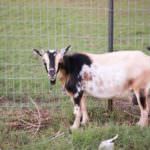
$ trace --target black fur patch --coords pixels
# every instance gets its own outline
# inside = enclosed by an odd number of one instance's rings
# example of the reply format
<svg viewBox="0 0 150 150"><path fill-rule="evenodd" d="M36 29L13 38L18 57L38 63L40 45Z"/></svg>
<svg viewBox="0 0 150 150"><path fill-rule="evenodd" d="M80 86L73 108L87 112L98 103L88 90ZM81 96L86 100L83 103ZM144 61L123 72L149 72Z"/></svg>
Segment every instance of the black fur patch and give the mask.
<svg viewBox="0 0 150 150"><path fill-rule="evenodd" d="M67 55L63 57L63 62L59 65L61 69L63 69L66 73L70 77L68 81L66 82L65 87L68 91L73 93L73 94L77 93L77 86L80 81L81 81L81 76L80 78L79 74L81 70L83 65L85 64L90 66L92 62L89 57L83 54L76 53L72 55Z"/></svg>
<svg viewBox="0 0 150 150"><path fill-rule="evenodd" d="M135 93L132 97L132 101L133 105L138 105L137 99Z"/></svg>
<svg viewBox="0 0 150 150"><path fill-rule="evenodd" d="M79 96L75 98L74 99L74 103L78 105L79 106L80 106L80 102L83 95L83 91L81 91L77 94L79 94Z"/></svg>
<svg viewBox="0 0 150 150"><path fill-rule="evenodd" d="M49 82L53 85L56 83L56 80L54 80Z"/></svg>
<svg viewBox="0 0 150 150"><path fill-rule="evenodd" d="M147 50L150 50L150 46L149 47L148 45Z"/></svg>
<svg viewBox="0 0 150 150"><path fill-rule="evenodd" d="M144 89L141 89L139 95L140 93L140 101L143 108L144 110L146 107L146 98Z"/></svg>
<svg viewBox="0 0 150 150"><path fill-rule="evenodd" d="M73 94L77 93L77 87L76 86L79 81L78 78L73 75L72 76L71 75L69 79L65 84L65 88L70 92Z"/></svg>
<svg viewBox="0 0 150 150"><path fill-rule="evenodd" d="M51 69L52 67L55 71L55 53L57 52L51 52L47 51L49 58L50 62L51 63L49 64Z"/></svg>
<svg viewBox="0 0 150 150"><path fill-rule="evenodd" d="M131 91L132 95L132 101L133 105L138 105L137 98L134 92L135 91Z"/></svg>
<svg viewBox="0 0 150 150"><path fill-rule="evenodd" d="M90 66L92 62L90 58L87 56L83 54L77 53L76 53L72 55L67 55L63 57L63 62L64 68L67 74L73 74L78 75L81 70L83 65L85 64Z"/></svg>
<svg viewBox="0 0 150 150"><path fill-rule="evenodd" d="M78 93L79 94L78 97L74 97L74 103L78 105L80 105L80 101L82 97L83 93L83 91L78 91L77 86L79 86L81 81L81 76L80 78L79 74L82 68L82 66L86 64L86 65L90 66L92 62L89 57L83 54L77 53L76 53L72 55L65 55L63 58L63 62L59 64L59 68L64 70L69 77L69 79L65 84L65 88L74 95Z"/></svg>
<svg viewBox="0 0 150 150"><path fill-rule="evenodd" d="M47 74L48 72L47 67L45 61L44 64Z"/></svg>

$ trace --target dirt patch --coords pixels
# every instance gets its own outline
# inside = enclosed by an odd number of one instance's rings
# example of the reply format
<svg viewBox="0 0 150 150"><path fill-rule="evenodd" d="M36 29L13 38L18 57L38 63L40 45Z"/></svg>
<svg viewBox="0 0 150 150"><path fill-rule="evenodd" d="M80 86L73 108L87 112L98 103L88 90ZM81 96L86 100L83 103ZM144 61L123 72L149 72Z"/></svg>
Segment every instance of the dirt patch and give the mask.
<svg viewBox="0 0 150 150"><path fill-rule="evenodd" d="M1 115L4 119L6 123L7 127L8 127L12 130L24 130L32 133L35 134L42 129L44 129L51 126L58 126L59 124L70 127L69 126L70 124L69 119L62 111L60 107L54 106L55 108L51 109L46 106L44 107L41 106L41 100L37 99L33 105L35 107L28 107L18 108L16 107L15 109L8 106L9 107L0 107L0 113ZM114 110L118 110L115 112L118 114L113 115L113 113L105 111L104 113L99 112L101 111L100 106L92 108L89 108L88 111L91 121L93 117L93 121L99 121L99 118L101 118L100 121L101 122L107 123L110 119L111 118L119 124L126 124L131 125L136 123L140 116L140 111L138 106L136 105L133 106L132 102L128 100L118 99L114 99L113 102ZM0 100L1 106L4 105L9 102L12 107L14 103L11 104L9 100L4 98ZM103 118L99 116L104 115ZM107 106L107 102L106 104L106 108ZM101 106L104 107L105 107L105 106Z"/></svg>
<svg viewBox="0 0 150 150"><path fill-rule="evenodd" d="M63 113L62 115L62 111L59 105L60 105L58 97L51 100L46 100L42 101L42 99L38 98L34 100L32 99L25 100L23 103L22 101L16 102L12 101L7 98L3 97L1 97L0 102L0 111L1 117L0 121L2 121L7 127L10 131L15 130L23 130L30 133L32 135L36 135L40 131L43 129L50 128L48 127L53 127L54 131L58 129L60 124L63 124L64 126L68 126L70 125L68 120L66 116Z"/></svg>
<svg viewBox="0 0 150 150"><path fill-rule="evenodd" d="M0 113L3 114L9 118L9 117L11 118L6 121L6 125L11 129L21 129L26 130L30 132L36 132L36 130L40 130L40 129L48 127L51 123L52 121L52 117L49 110L47 109L40 109L39 112L35 109L32 110L28 108L24 108L18 110L4 111ZM15 117L12 117L13 116Z"/></svg>

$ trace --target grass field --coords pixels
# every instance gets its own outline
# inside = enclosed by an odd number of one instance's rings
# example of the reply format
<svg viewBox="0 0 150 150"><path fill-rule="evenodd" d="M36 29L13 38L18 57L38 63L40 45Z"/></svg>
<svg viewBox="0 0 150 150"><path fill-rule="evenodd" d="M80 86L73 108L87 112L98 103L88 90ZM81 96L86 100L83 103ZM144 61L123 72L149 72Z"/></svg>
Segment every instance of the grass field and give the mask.
<svg viewBox="0 0 150 150"><path fill-rule="evenodd" d="M88 111L91 119L89 125L78 130L71 134L68 129L73 120L72 109L72 103L61 93L59 81L55 87L51 87L49 83L43 66L40 60L32 52L32 48L61 48L71 44L72 46L72 51L85 51L97 53L102 53L107 51L108 27L107 5L107 0L92 0L88 1L84 0L48 0L37 0L33 1L29 0L1 0L0 3L0 106L0 147L2 150L9 149L14 150L18 149L29 150L44 150L48 149L57 150L68 150L72 149L83 150L97 149L101 140L107 139L119 134L119 137L116 143L116 149L131 150L145 150L149 149L150 143L150 128L141 129L133 125L138 119L125 113L118 108L111 113L106 111L105 102L101 102L89 100ZM114 31L114 49L119 50L134 50L138 49L150 54L144 50L150 43L150 23L149 14L150 0L137 0L133 1L125 0L115 0L115 8L114 17L115 24ZM37 103L40 108L42 114L49 118L35 136L32 135L37 131L28 132L25 126L21 127L19 117L23 117L25 121L35 122L37 117L33 115L36 110L35 105L31 102L31 98ZM61 136L55 137L59 132ZM23 112L24 116L20 116Z"/></svg>

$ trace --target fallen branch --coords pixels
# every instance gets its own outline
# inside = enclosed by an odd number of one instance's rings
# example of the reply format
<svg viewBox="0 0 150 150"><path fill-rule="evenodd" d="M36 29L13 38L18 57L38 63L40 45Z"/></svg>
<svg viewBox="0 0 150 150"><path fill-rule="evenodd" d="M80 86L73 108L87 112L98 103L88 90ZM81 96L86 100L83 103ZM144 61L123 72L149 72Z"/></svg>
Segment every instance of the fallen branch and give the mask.
<svg viewBox="0 0 150 150"><path fill-rule="evenodd" d="M31 97L30 99L33 105L35 105L36 110L37 108L38 118L37 116L38 125L34 134L34 137L36 135L39 130L41 126L41 116L38 106L33 100Z"/></svg>
<svg viewBox="0 0 150 150"><path fill-rule="evenodd" d="M137 119L141 118L137 115L135 115L131 113L124 110L125 113L135 118L139 118Z"/></svg>
<svg viewBox="0 0 150 150"><path fill-rule="evenodd" d="M31 123L22 119L20 119L18 120L32 127L36 127L36 129L38 125Z"/></svg>
<svg viewBox="0 0 150 150"><path fill-rule="evenodd" d="M55 140L57 138L64 135L64 132L60 133L60 131L59 131L54 135L56 136L51 137L49 141Z"/></svg>

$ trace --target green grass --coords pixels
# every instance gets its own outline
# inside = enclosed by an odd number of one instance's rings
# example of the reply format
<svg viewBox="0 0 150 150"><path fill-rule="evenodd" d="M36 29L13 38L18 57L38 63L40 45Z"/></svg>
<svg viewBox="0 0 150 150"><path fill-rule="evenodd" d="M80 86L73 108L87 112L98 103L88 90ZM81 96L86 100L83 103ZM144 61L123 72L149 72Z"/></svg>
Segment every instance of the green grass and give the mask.
<svg viewBox="0 0 150 150"><path fill-rule="evenodd" d="M69 127L73 120L72 108L68 100L64 101L59 109L46 107L46 109L50 110L50 114L52 115L52 121L49 122L48 126L40 130L36 136L33 136L33 133L29 133L25 130L12 128L8 126L9 122L14 118L10 115L7 119L3 116L0 122L0 134L1 132L0 141L0 145L1 149L28 150L28 149L35 150L46 150L50 149L55 150L69 150L73 149L78 150L97 150L98 146L102 140L108 139L118 134L119 136L115 144L115 148L118 150L120 149L127 150L131 149L134 150L147 150L150 145L149 137L150 138L150 128L140 128L132 124L138 120L132 117L127 114L120 111L116 110L112 112L107 112L106 109L94 106L95 103L98 105L101 103L97 101L98 102L93 103L90 102L88 106L89 110L89 115L91 119L89 123L86 127L81 127L77 130L72 132L69 131ZM58 132L63 134L56 138L52 138L56 136ZM10 112L13 116L14 109ZM2 110L8 112L11 110ZM18 116L14 117L15 119Z"/></svg>
<svg viewBox="0 0 150 150"><path fill-rule="evenodd" d="M23 2L18 0L6 0L1 2L0 17L1 22L0 25L0 38L1 36L0 45L0 95L4 96L13 97L14 102L18 96L24 97L26 95L38 96L46 100L49 96L49 85L45 71L42 64L39 59L34 56L32 52L32 48L61 48L71 44L73 48L72 51L86 51L98 53L107 52L107 31L108 27L107 23L108 19L107 14L107 1L102 1L101 4L98 0L90 1L75 1L77 2L69 1L42 1L43 2L37 1L24 0ZM114 44L114 49L122 50L123 49L138 49L142 50L149 45L149 15L147 11L149 8L149 0L144 0L143 4L140 1L135 3L134 1L128 3L124 0L120 4L120 0L115 2L115 10L114 14L115 18L114 37L115 37ZM60 94L59 90L55 90L59 85L51 92L55 95ZM145 11L140 11L140 9L144 9Z"/></svg>
<svg viewBox="0 0 150 150"><path fill-rule="evenodd" d="M72 107L69 102L69 98L64 97L61 92L60 84L58 81L56 86L51 87L48 81L46 73L40 59L33 55L32 48L61 48L71 44L72 46L72 51L84 51L98 53L102 53L107 51L108 28L107 5L107 1L103 0L92 0L88 1L84 0L80 1L66 0L48 0L36 1L26 0L1 0L0 3L0 99L1 106L0 109L1 114L0 118L0 148L2 149L44 150L48 149L57 150L83 149L92 150L97 148L101 140L108 139L119 133L119 137L116 143L116 149L135 150L146 150L149 148L150 128L142 129L130 125L136 123L136 119L125 114L121 111L115 111L111 113L107 113L104 109L106 103L96 102L89 101L88 110L91 120L88 126L70 134L68 129L73 120ZM149 10L150 0L138 1L115 0L114 25L114 49L121 50L134 50L138 49L143 51L146 47L150 45L149 40L150 30ZM33 138L31 134L21 129L10 128L6 125L11 120L18 117L12 113L16 110L20 110L25 107L34 108L29 98L31 97L36 101L42 109L49 109L52 114L53 120L47 128L43 129ZM59 131L64 132L64 135L51 141L51 137Z"/></svg>

